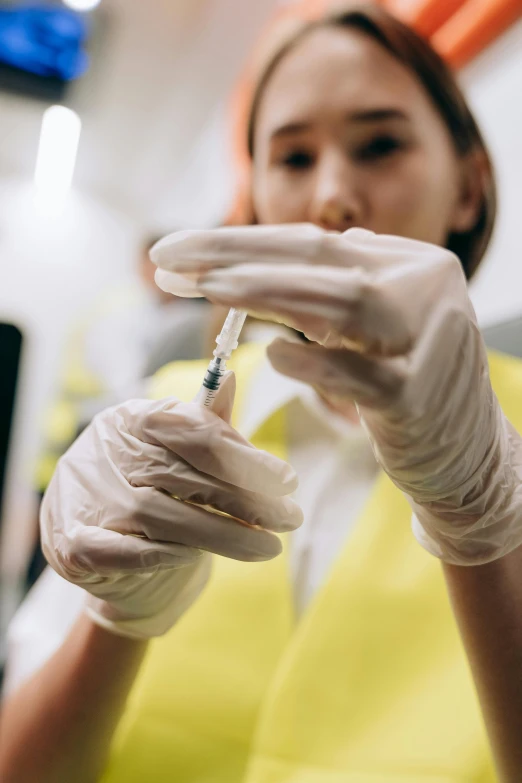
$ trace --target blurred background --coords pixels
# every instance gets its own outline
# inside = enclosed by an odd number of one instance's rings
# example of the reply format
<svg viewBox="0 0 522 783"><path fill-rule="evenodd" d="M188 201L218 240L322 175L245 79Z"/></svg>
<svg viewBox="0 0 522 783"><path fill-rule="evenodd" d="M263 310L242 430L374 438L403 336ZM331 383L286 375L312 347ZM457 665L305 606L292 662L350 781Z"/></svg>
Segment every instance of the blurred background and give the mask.
<svg viewBox="0 0 522 783"><path fill-rule="evenodd" d="M31 556L37 500L35 473L45 439L46 412L60 391L64 351L73 350L79 317L95 306L103 292L143 286L140 262L149 240L176 229L213 227L223 222L233 202L239 157L232 144L231 121L244 67L266 27L277 15L318 9L326 3L267 0L71 0L67 2L0 3L0 497L0 575L5 598L1 603L3 625L20 595L17 586ZM432 38L439 51L455 66L489 144L497 170L501 210L494 240L471 294L490 344L522 355L522 239L520 218L522 159L522 0L423 0L397 0L386 4ZM124 367L112 386L146 372L134 356L135 370ZM134 325L149 302L142 298L134 311L123 306ZM112 325L110 316L98 326L98 344ZM125 353L125 338L119 343L121 356Z"/></svg>

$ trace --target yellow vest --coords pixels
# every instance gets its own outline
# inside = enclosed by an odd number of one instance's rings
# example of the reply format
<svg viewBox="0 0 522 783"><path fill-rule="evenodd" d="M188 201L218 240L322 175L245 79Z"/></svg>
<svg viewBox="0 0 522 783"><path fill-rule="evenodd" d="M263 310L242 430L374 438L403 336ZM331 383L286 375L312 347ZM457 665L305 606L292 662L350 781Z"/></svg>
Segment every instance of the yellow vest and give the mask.
<svg viewBox="0 0 522 783"><path fill-rule="evenodd" d="M473 684L448 601L439 562L423 550L411 536L409 504L383 473L357 524L323 586L299 622L293 619L291 591L285 554L268 563L241 563L216 556L211 583L198 601L166 636L152 642L117 732L103 783L348 783L492 783L495 779ZM522 426L522 363L497 354L491 358L492 381L505 411L515 426ZM172 393L190 400L203 377L201 364L168 367L158 378L155 397ZM281 456L285 455L284 412L279 412L261 428L252 442ZM260 349L247 346L237 352L238 410L260 359Z"/></svg>

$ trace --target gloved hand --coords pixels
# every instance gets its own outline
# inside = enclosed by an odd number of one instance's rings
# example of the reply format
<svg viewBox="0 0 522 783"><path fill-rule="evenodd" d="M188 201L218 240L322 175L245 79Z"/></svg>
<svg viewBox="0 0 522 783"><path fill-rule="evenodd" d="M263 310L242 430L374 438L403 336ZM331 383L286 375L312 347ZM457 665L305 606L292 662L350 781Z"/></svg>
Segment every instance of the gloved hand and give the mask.
<svg viewBox="0 0 522 783"><path fill-rule="evenodd" d="M273 366L282 373L310 383L332 400L354 399L377 458L394 483L409 497L414 513L414 533L423 546L437 556L453 564L477 564L497 559L522 544L522 440L504 416L490 385L486 353L458 258L448 251L419 241L375 234L358 228L339 234L307 225L235 227L203 232L180 232L158 242L150 256L159 267L156 280L161 287L177 286L172 274L190 275L200 292L216 303L242 308L296 328L314 342L308 344L277 340L267 351Z"/></svg>
<svg viewBox="0 0 522 783"><path fill-rule="evenodd" d="M86 609L95 622L116 633L135 638L147 638L164 634L199 595L209 578L212 552L239 560L258 561L273 558L281 551L281 543L275 533L294 529L303 521L298 504L286 496L297 487L296 475L288 464L252 446L228 424L236 385L233 374L227 374L216 397L213 412L195 403L182 403L171 397L157 402L133 400L100 413L60 460L42 503L41 528L43 552L56 573L90 593Z"/></svg>

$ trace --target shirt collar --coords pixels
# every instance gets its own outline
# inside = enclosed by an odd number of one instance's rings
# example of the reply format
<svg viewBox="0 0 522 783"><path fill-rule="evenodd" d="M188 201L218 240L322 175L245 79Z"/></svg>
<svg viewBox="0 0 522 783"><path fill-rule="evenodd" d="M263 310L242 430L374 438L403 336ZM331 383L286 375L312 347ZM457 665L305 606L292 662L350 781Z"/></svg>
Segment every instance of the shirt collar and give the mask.
<svg viewBox="0 0 522 783"><path fill-rule="evenodd" d="M265 356L250 383L250 387L241 410L238 424L238 428L246 438L251 438L260 427L277 411L284 407L292 400L301 396L304 392L306 385L299 381L287 377L277 372Z"/></svg>
<svg viewBox="0 0 522 783"><path fill-rule="evenodd" d="M251 381L249 392L246 396L239 418L238 429L249 440L269 418L277 411L285 407L295 400L299 400L309 413L315 416L325 428L338 437L346 437L366 439L363 429L360 425L351 423L339 415L331 411L321 400L313 388L307 384L283 375L276 371L265 357Z"/></svg>

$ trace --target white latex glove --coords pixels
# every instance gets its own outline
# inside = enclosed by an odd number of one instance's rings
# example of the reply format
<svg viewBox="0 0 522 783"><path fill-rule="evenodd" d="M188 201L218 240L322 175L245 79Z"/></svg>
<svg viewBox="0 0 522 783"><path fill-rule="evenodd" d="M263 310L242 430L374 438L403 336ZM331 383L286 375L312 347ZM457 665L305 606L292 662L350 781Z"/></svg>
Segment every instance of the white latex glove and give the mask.
<svg viewBox="0 0 522 783"><path fill-rule="evenodd" d="M310 383L334 401L354 399L377 458L394 483L409 497L414 513L414 533L426 549L448 562L462 565L483 563L500 557L522 544L522 441L502 413L489 381L487 357L459 261L450 251L417 241L355 229L339 234L307 225L233 227L205 232L179 232L160 241L150 256L160 268L156 273L158 285L167 289L177 284L170 274L189 274L200 292L216 303L242 308L305 332L312 344L278 340L269 347L270 362L282 373Z"/></svg>
<svg viewBox="0 0 522 783"><path fill-rule="evenodd" d="M281 552L281 542L275 533L295 529L303 519L297 503L285 496L297 488L296 474L288 464L265 452L256 449L228 424L236 384L232 374L227 375L216 397L213 412L195 403L181 403L173 397L156 402L133 400L100 413L60 460L43 500L41 515L42 548L49 563L58 574L88 591L87 611L95 622L116 633L135 638L147 638L164 634L199 595L209 578L212 552L242 561L268 560Z"/></svg>

